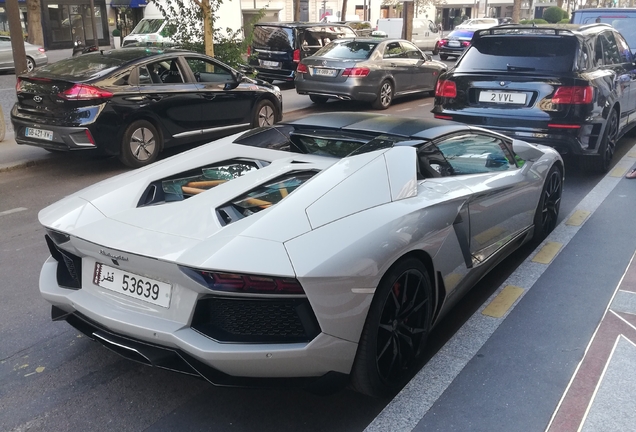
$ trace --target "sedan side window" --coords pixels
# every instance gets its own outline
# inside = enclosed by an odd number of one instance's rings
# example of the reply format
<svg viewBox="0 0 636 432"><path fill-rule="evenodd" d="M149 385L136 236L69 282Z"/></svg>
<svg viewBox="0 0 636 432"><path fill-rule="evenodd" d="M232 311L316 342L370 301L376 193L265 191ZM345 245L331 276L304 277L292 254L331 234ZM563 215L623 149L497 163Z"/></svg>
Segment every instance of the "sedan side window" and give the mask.
<svg viewBox="0 0 636 432"><path fill-rule="evenodd" d="M405 52L404 57L412 59L415 59L422 60L423 58L421 51L413 45L408 43L402 42L402 46Z"/></svg>
<svg viewBox="0 0 636 432"><path fill-rule="evenodd" d="M140 85L160 85L166 83L184 83L183 76L176 59L168 59L147 64L138 68L138 79Z"/></svg>
<svg viewBox="0 0 636 432"><path fill-rule="evenodd" d="M404 50L401 46L399 42L392 42L387 45L385 49L384 56L385 59L400 58L405 58L406 56Z"/></svg>
<svg viewBox="0 0 636 432"><path fill-rule="evenodd" d="M512 156L505 144L501 139L492 136L472 133L453 137L438 143L437 146L450 165L455 175L486 173L490 172L503 171L516 167L513 161Z"/></svg>
<svg viewBox="0 0 636 432"><path fill-rule="evenodd" d="M234 81L234 77L230 70L210 60L201 58L186 58L186 61L191 69L198 83L199 82L210 82L225 83Z"/></svg>

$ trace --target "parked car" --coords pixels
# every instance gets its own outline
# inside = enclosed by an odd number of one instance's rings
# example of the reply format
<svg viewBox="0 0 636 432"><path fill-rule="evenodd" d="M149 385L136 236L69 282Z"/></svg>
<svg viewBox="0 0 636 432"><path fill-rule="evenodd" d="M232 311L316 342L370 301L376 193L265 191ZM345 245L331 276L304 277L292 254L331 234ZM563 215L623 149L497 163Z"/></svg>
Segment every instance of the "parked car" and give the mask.
<svg viewBox="0 0 636 432"><path fill-rule="evenodd" d="M590 8L586 9L578 9L572 12L570 22L574 24L582 24L603 23L610 24L620 32L626 40L631 49L633 54L636 54L636 8Z"/></svg>
<svg viewBox="0 0 636 432"><path fill-rule="evenodd" d="M336 39L357 36L353 29L343 24L323 23L277 22L273 23L258 23L254 26L252 44L249 50L249 65L258 72L258 77L269 82L275 80L294 81L297 65L302 59L313 54L320 49Z"/></svg>
<svg viewBox="0 0 636 432"><path fill-rule="evenodd" d="M26 58L27 71L31 71L38 67L48 64L48 58L44 48L24 42ZM0 36L0 71L15 70L11 40L9 36Z"/></svg>
<svg viewBox="0 0 636 432"><path fill-rule="evenodd" d="M499 25L500 23L498 18L475 18L473 19L469 19L456 26L455 29L471 29L475 30L480 29L484 29Z"/></svg>
<svg viewBox="0 0 636 432"><path fill-rule="evenodd" d="M438 43L438 51L441 60L446 60L450 57L459 57L466 49L469 46L475 30L471 29L455 29L446 36L441 39Z"/></svg>
<svg viewBox="0 0 636 432"><path fill-rule="evenodd" d="M432 51L435 56L437 53L436 49L440 36L440 32L438 26L431 20L424 18L413 18L413 24L411 42L415 44L421 51ZM403 18L383 18L378 20L376 30L383 32L390 38L402 38L403 22Z"/></svg>
<svg viewBox="0 0 636 432"><path fill-rule="evenodd" d="M434 92L438 76L448 68L445 64L432 60L430 56L423 53L413 44L405 40L397 39L356 38L335 41L320 50L314 55L303 59L298 66L295 83L297 93L309 96L314 103L325 103L331 98L371 102L375 109L385 109L390 106L394 98L420 92Z"/></svg>
<svg viewBox="0 0 636 432"><path fill-rule="evenodd" d="M122 47L135 46L170 46L174 45L174 41L169 37L175 32L163 17L155 17L153 18L143 18L127 36L123 38Z"/></svg>
<svg viewBox="0 0 636 432"><path fill-rule="evenodd" d="M198 144L253 127L273 124L282 119L282 96L278 87L247 77L215 59L194 52L175 50L159 50L151 48L128 48L82 55L54 63L19 77L17 87L17 101L11 112L16 142L56 151L90 151L95 153L118 156L129 167L139 167L153 162L164 148L185 144Z"/></svg>
<svg viewBox="0 0 636 432"><path fill-rule="evenodd" d="M449 119L489 128L510 136L555 147L561 152L575 154L584 170L608 171L617 140L636 124L636 76L633 57L626 41L615 29L606 24L579 25L563 25L498 27L475 32L470 46L454 67L439 78L433 111L436 118Z"/></svg>
<svg viewBox="0 0 636 432"><path fill-rule="evenodd" d="M373 396L393 395L420 367L429 331L448 313L461 296L499 262L527 241L543 239L557 224L563 179L563 163L557 152L464 124L363 113L327 113L234 135L171 158L162 163L115 177L76 193L40 211L39 220L46 230L46 241L51 254L42 267L38 285L42 296L52 304L52 319L66 321L90 338L132 360L204 378L217 385L343 385L350 381L354 389Z"/></svg>
<svg viewBox="0 0 636 432"><path fill-rule="evenodd" d="M370 21L343 21L339 23L341 23L350 27L354 30L357 36L364 37L370 37L374 29Z"/></svg>

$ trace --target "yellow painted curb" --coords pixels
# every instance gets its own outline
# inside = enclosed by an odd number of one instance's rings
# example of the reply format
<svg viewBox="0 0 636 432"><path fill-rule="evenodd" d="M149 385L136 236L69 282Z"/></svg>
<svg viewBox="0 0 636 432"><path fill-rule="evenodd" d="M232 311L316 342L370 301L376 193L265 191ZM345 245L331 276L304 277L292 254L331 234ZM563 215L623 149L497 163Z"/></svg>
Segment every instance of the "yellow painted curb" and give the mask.
<svg viewBox="0 0 636 432"><path fill-rule="evenodd" d="M483 315L499 318L503 316L510 308L519 297L520 297L524 290L519 287L508 285L500 292L482 312Z"/></svg>
<svg viewBox="0 0 636 432"><path fill-rule="evenodd" d="M616 166L609 174L610 177L622 177L627 173L628 169L627 167L621 166Z"/></svg>
<svg viewBox="0 0 636 432"><path fill-rule="evenodd" d="M576 210L572 215L565 223L566 225L573 226L579 226L583 224L583 223L591 213L589 211L581 210Z"/></svg>
<svg viewBox="0 0 636 432"><path fill-rule="evenodd" d="M554 242L547 242L543 247L534 257L531 261L537 263L548 264L552 261L563 245L562 243Z"/></svg>

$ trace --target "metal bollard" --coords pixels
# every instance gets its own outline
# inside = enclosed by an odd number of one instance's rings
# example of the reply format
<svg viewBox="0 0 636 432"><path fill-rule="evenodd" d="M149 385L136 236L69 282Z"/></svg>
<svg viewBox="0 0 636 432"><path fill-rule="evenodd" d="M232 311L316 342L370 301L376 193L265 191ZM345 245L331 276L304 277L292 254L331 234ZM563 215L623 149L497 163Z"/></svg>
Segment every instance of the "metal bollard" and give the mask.
<svg viewBox="0 0 636 432"><path fill-rule="evenodd" d="M2 142L4 140L6 132L6 124L4 118L3 109L2 111L2 107L0 104L0 142Z"/></svg>

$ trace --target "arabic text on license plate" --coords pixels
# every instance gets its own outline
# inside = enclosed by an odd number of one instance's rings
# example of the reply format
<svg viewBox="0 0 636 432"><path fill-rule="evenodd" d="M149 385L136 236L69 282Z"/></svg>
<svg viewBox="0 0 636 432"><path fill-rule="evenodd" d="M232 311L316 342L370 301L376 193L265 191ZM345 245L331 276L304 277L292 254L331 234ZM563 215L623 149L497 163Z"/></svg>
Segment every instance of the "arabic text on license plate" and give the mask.
<svg viewBox="0 0 636 432"><path fill-rule="evenodd" d="M458 47L460 46L460 42L458 41L449 41L448 45L451 47Z"/></svg>
<svg viewBox="0 0 636 432"><path fill-rule="evenodd" d="M261 60L261 65L273 68L279 68L280 66L280 62L271 61L265 60Z"/></svg>
<svg viewBox="0 0 636 432"><path fill-rule="evenodd" d="M497 91L481 91L479 95L479 101L482 102L498 103L505 104L526 104L526 94L524 93L505 92Z"/></svg>
<svg viewBox="0 0 636 432"><path fill-rule="evenodd" d="M96 262L93 279L93 283L103 288L131 297L163 307L168 308L170 304L172 285L167 283L131 273Z"/></svg>
<svg viewBox="0 0 636 432"><path fill-rule="evenodd" d="M337 72L335 69L321 68L314 68L314 75L325 76L332 77L336 76Z"/></svg>
<svg viewBox="0 0 636 432"><path fill-rule="evenodd" d="M48 130L37 129L28 127L25 131L25 136L52 141L53 139L53 132Z"/></svg>

